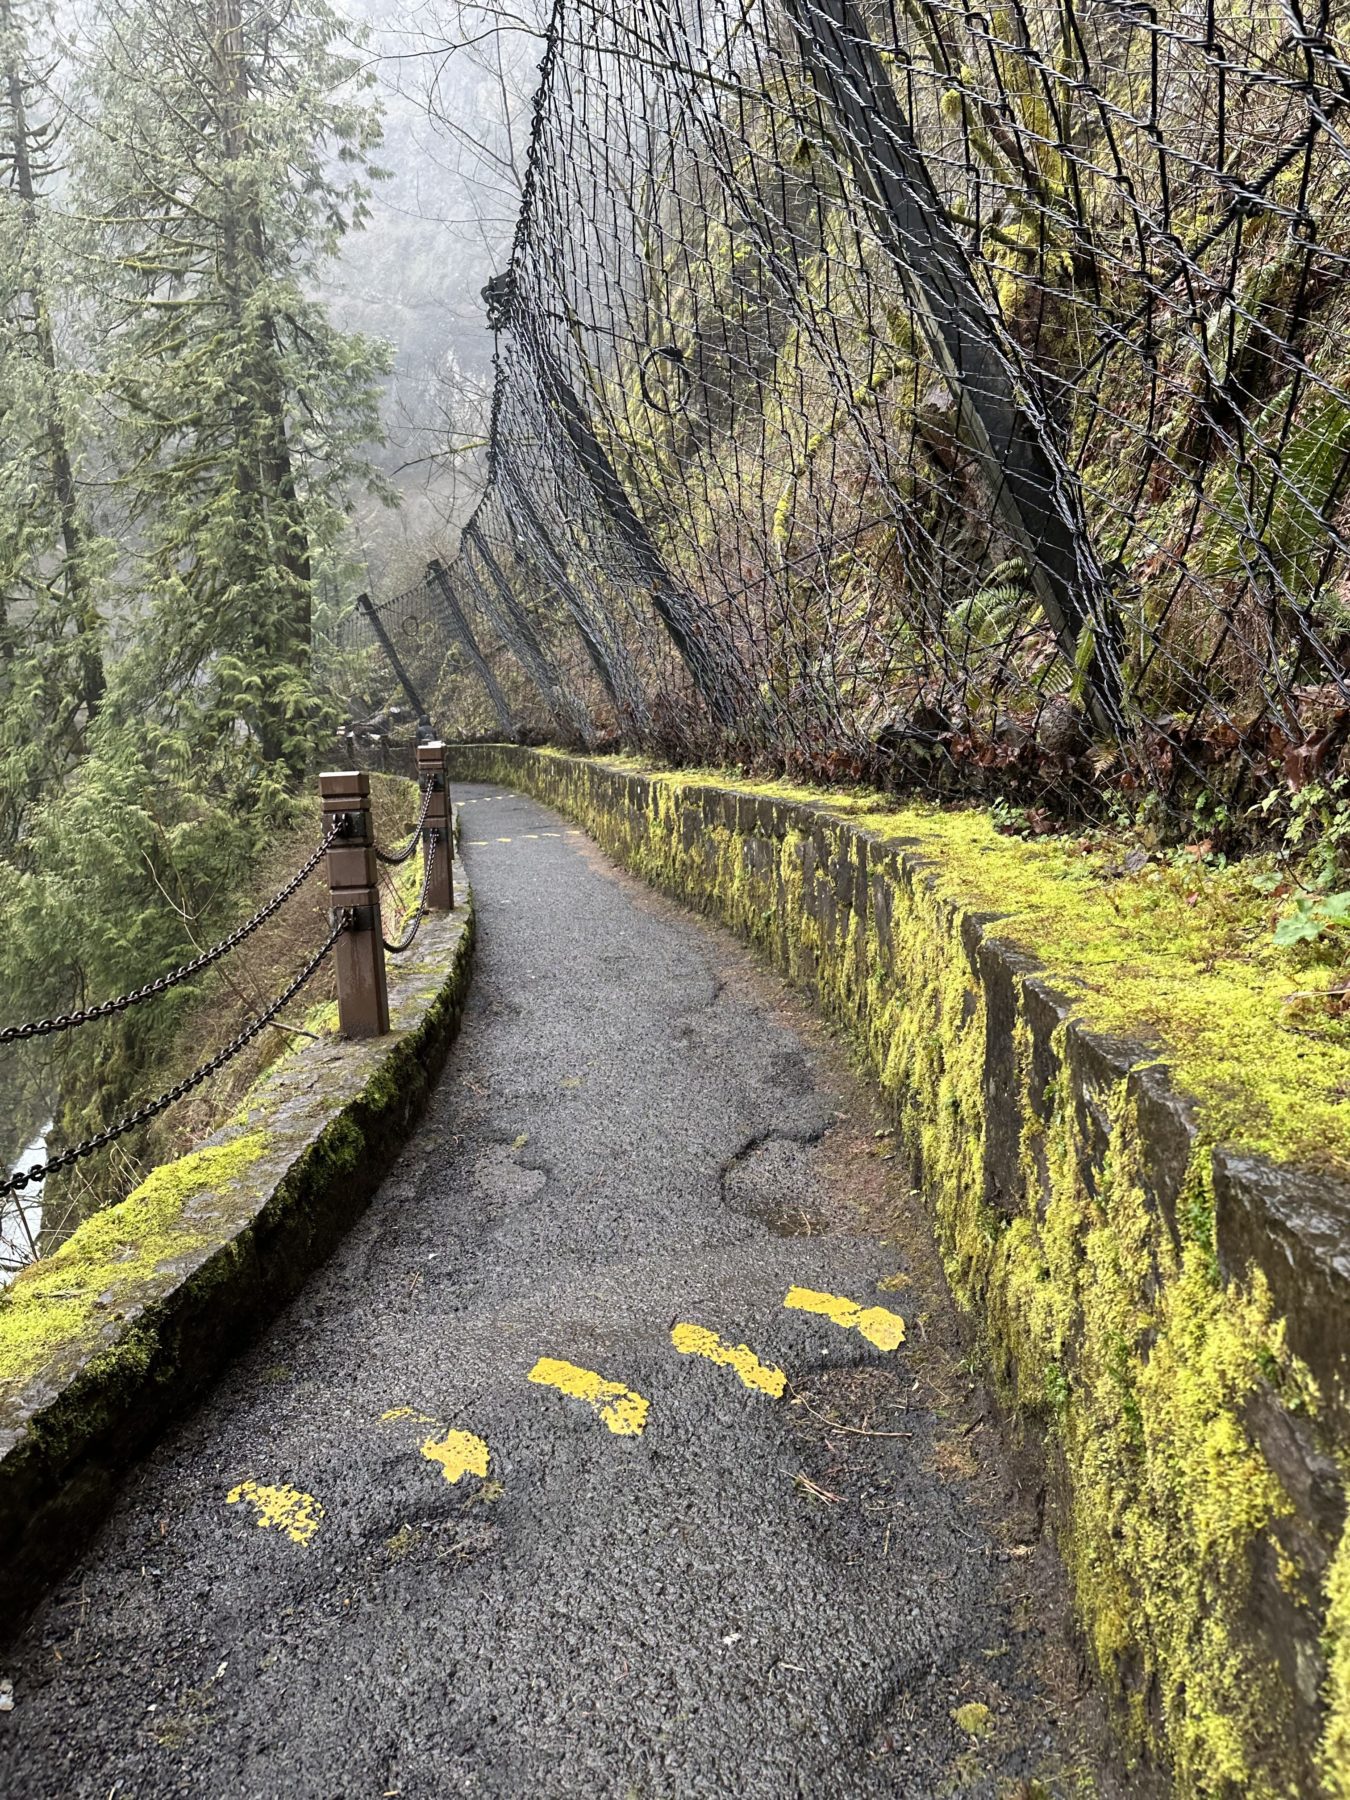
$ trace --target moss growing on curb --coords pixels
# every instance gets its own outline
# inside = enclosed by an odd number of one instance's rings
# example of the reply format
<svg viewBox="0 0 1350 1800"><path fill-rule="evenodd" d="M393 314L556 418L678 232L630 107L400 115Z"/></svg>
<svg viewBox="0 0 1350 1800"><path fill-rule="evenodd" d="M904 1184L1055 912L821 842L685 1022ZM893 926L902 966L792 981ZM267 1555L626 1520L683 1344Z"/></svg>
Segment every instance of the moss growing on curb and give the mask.
<svg viewBox="0 0 1350 1800"><path fill-rule="evenodd" d="M0 1390L21 1387L58 1352L67 1357L92 1343L131 1298L141 1305L162 1264L202 1248L215 1235L213 1220L192 1217L191 1201L223 1184L240 1179L268 1148L268 1132L258 1130L186 1156L153 1171L126 1200L87 1219L53 1255L25 1269L0 1296Z"/></svg>
<svg viewBox="0 0 1350 1800"><path fill-rule="evenodd" d="M1321 1769L1327 1792L1337 1800L1350 1800L1350 1531L1348 1527L1328 1579L1327 1588L1329 1601L1327 1623L1329 1725L1321 1750Z"/></svg>
<svg viewBox="0 0 1350 1800"><path fill-rule="evenodd" d="M1350 1549L1343 1546L1326 1588L1289 1524L1297 1508L1249 1426L1249 1408L1266 1402L1289 1417L1315 1417L1320 1397L1290 1349L1259 1269L1225 1282L1215 1256L1212 1148L1221 1140L1279 1160L1339 1172L1350 1165L1350 1043L1296 1029L1285 1005L1291 970L1248 938L1251 919L1219 892L1206 915L1164 885L1104 883L1088 861L1063 847L1003 838L986 816L757 785L548 753L478 748L463 752L458 774L526 788L577 819L619 862L736 930L811 991L852 1034L891 1108L923 1183L953 1294L981 1328L1001 1388L1021 1419L1045 1432L1060 1541L1093 1657L1137 1750L1169 1760L1180 1794L1270 1799L1309 1792L1315 1766L1328 1793L1350 1797L1343 1770L1350 1745ZM1105 1035L1145 1042L1195 1107L1189 1154L1161 1205L1134 1058L1085 1057L1083 1023ZM1296 1700L1268 1628L1254 1628L1257 1570L1269 1568L1313 1643L1323 1616L1329 1669L1319 1751L1294 1719ZM1034 958L1073 1008L1073 1022L1033 1025L1027 962L1003 956L1010 997L997 1020L976 946L994 942ZM993 1108L1018 1122L1000 1191L990 1190ZM995 1039L1009 1043L995 1079L988 1057Z"/></svg>
<svg viewBox="0 0 1350 1800"><path fill-rule="evenodd" d="M1202 1106L1209 1137L1271 1157L1350 1174L1350 1027L1291 1015L1289 997L1294 992L1334 984L1332 972L1303 973L1271 943L1263 911L1230 875L1213 877L1197 866L1182 884L1169 883L1156 867L1104 880L1104 855L1088 855L1058 839L1026 841L999 833L990 813L791 785L735 782L716 771L643 772L677 809L681 791L703 785L800 805L925 858L936 897L963 912L993 915L987 932L1025 951L1074 1002L1077 1015L1095 1030L1158 1045L1182 1090ZM626 775L638 772L640 764L615 757L596 764Z"/></svg>
<svg viewBox="0 0 1350 1800"><path fill-rule="evenodd" d="M126 1201L87 1220L51 1258L23 1273L0 1299L0 1576L14 1625L78 1548L83 1534L103 1513L119 1472L303 1282L365 1205L421 1107L456 1031L466 996L473 939L472 910L461 903L455 914L428 925L418 967L398 970L390 994L398 1025L388 1038L353 1044L323 1038L272 1064L249 1093L239 1117L211 1144L155 1171Z"/></svg>

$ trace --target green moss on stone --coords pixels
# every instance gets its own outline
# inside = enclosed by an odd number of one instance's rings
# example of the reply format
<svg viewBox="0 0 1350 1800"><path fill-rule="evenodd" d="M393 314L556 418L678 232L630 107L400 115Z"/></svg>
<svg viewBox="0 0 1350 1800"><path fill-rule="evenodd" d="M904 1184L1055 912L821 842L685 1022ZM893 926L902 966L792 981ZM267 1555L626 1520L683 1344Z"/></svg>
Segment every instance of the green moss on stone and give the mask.
<svg viewBox="0 0 1350 1800"><path fill-rule="evenodd" d="M985 810L949 810L921 802L898 805L877 794L736 781L716 771L644 772L656 788L659 819L677 812L681 790L706 785L815 810L923 858L937 897L962 911L997 915L987 931L1031 955L1074 1003L1079 1018L1101 1032L1156 1044L1181 1090L1202 1106L1211 1138L1267 1156L1350 1175L1350 1032L1337 1022L1291 1014L1290 995L1333 982L1330 972L1305 972L1271 942L1264 902L1247 888L1239 871L1188 869L1181 878L1156 865L1127 878L1105 878L1106 854L1087 854L1060 839L1027 841L1001 834ZM611 758L596 765L631 775L640 771L631 759Z"/></svg>
<svg viewBox="0 0 1350 1800"><path fill-rule="evenodd" d="M335 999L321 1002L309 1009L303 1020L303 1030L317 1037L333 1036L337 1033L339 1026L338 1004Z"/></svg>
<svg viewBox="0 0 1350 1800"><path fill-rule="evenodd" d="M1322 1745L1321 1772L1328 1793L1335 1800L1350 1800L1350 1525L1348 1523L1327 1581L1328 1608L1326 1626L1328 1673L1327 1687L1328 1725Z"/></svg>
<svg viewBox="0 0 1350 1800"><path fill-rule="evenodd" d="M264 1153L269 1142L266 1131L254 1131L157 1168L126 1200L87 1219L53 1255L21 1272L0 1297L0 1390L15 1390L55 1359L71 1357L94 1343L104 1328L130 1306L139 1306L170 1279L161 1266L208 1244L219 1229L209 1217L193 1217L192 1201L237 1181Z"/></svg>

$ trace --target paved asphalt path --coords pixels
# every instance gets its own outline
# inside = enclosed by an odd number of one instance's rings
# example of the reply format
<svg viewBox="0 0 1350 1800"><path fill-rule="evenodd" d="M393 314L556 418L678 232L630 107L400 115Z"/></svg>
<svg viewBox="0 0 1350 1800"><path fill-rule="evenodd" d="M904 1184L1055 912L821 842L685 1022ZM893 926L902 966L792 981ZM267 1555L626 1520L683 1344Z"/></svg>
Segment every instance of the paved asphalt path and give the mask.
<svg viewBox="0 0 1350 1800"><path fill-rule="evenodd" d="M273 1328L133 1475L89 1555L0 1661L16 1704L0 1722L0 1794L20 1800L165 1796L675 1796L1068 1795L1091 1791L1093 1705L1079 1691L1053 1559L1006 1464L940 1288L865 1096L811 1016L728 939L619 874L567 823L521 797L468 788L463 833L481 932L474 986L460 1041L419 1129L364 1219ZM783 1304L794 1286L904 1318L906 1342L878 1348L848 1322Z"/></svg>

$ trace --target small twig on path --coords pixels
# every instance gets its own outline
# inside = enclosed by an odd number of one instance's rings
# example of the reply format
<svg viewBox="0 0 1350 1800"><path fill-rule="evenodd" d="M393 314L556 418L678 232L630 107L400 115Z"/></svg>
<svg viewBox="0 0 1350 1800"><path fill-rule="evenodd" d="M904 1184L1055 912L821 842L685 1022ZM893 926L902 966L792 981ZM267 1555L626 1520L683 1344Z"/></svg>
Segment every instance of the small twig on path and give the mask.
<svg viewBox="0 0 1350 1800"><path fill-rule="evenodd" d="M846 1424L821 1413L810 1405L800 1390L793 1388L792 1405L803 1407L815 1418L830 1429L864 1437L906 1440L913 1439L914 1433L910 1431L886 1431Z"/></svg>
<svg viewBox="0 0 1350 1800"><path fill-rule="evenodd" d="M834 1493L815 1482L803 1472L799 1471L794 1476L794 1482L805 1491L814 1497L829 1504L839 1504L844 1497Z"/></svg>

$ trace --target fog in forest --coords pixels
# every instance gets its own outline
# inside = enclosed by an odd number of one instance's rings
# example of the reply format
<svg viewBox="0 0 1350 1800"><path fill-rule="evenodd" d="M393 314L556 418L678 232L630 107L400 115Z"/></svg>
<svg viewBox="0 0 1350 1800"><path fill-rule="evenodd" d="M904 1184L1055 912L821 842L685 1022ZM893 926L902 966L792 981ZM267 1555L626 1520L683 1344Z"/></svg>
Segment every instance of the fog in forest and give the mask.
<svg viewBox="0 0 1350 1800"><path fill-rule="evenodd" d="M364 231L348 238L326 287L336 315L347 327L387 339L395 354L381 410L389 443L379 458L398 494L398 510L363 507L359 521L375 581L416 576L430 539L445 544L481 484L481 458L472 448L485 426L490 397L492 343L480 290L508 255L523 182L532 96L542 41L526 17L449 7L440 0L410 10L344 0L344 9L366 29L384 115L384 142L378 159L388 175L375 186Z"/></svg>
<svg viewBox="0 0 1350 1800"><path fill-rule="evenodd" d="M520 194L540 38L524 19L434 1L412 9L310 0L286 6L247 0L0 0L0 862L0 972L11 1018L33 1023L96 1005L188 960L248 912L276 844L312 832L313 779L355 703L384 704L380 679L342 683L332 658L355 596L417 581L430 554L448 554L483 477L493 349L480 290L508 252ZM12 1034L0 1042L0 1149L12 1158L51 1120L51 1149L85 1137L196 1051L203 994L191 983L138 1012L116 1012L82 1033ZM165 1144L137 1132L81 1164L82 1208L120 1196ZM223 989L221 1023L256 997Z"/></svg>

